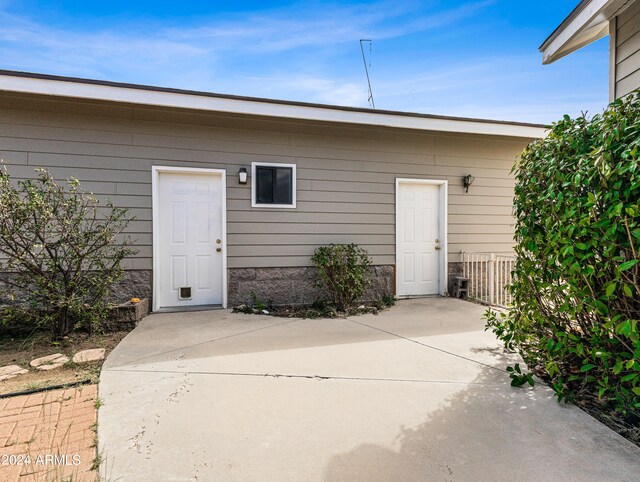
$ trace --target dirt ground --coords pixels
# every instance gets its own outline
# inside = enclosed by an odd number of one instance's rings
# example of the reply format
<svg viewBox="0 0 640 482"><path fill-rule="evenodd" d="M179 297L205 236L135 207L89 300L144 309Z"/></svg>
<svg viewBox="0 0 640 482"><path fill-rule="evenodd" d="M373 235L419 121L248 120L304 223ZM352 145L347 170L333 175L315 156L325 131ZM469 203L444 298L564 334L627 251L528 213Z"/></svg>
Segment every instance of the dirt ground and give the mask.
<svg viewBox="0 0 640 482"><path fill-rule="evenodd" d="M107 354L126 336L127 332L116 332L112 333L87 335L83 333L74 333L59 341L52 341L48 333L35 333L28 337L18 338L0 337L0 366L17 365L30 370L29 372L4 381L0 381L0 394L10 393L88 380L97 383L102 362L88 363L80 365L70 362L58 369L47 371L35 370L29 366L29 362L36 358L57 353L62 353L71 359L75 353L82 350L94 348L105 348Z"/></svg>

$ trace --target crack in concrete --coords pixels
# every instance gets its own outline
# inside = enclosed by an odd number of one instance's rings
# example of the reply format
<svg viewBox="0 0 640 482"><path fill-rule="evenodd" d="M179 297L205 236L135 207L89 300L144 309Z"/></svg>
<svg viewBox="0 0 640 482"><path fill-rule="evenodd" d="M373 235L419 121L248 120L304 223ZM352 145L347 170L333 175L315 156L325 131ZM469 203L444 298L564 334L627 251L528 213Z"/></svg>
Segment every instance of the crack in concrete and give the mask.
<svg viewBox="0 0 640 482"><path fill-rule="evenodd" d="M468 361L506 374L508 372L504 369L478 361L471 358L467 357L421 342L417 340L400 335L392 332L356 321L349 318L344 318L348 321L355 324L388 334L401 339L411 342L436 351Z"/></svg>
<svg viewBox="0 0 640 482"><path fill-rule="evenodd" d="M496 382L496 384L446 380L403 379L389 378L365 377L332 376L268 373L221 372L199 371L191 371L183 372L175 370L154 370L132 369L111 370L111 371L138 373L156 373L177 374L200 375L235 376L257 377L262 378L268 377L275 378L292 378L318 380L334 380L367 381L397 382L412 383L454 384L459 385L494 386L504 386L503 382Z"/></svg>

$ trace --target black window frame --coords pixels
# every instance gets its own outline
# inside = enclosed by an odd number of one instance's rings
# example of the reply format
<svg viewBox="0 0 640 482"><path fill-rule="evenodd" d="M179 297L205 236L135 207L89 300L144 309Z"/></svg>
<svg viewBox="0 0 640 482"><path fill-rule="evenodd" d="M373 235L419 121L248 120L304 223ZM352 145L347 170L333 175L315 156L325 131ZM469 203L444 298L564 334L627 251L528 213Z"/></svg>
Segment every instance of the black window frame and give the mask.
<svg viewBox="0 0 640 482"><path fill-rule="evenodd" d="M276 163L263 163L257 162L252 164L252 207L268 207L295 208L296 204L296 168L295 164ZM280 188L278 178L278 174L284 171L289 173L288 191L284 192L277 192ZM261 176L262 172L264 176L269 177L266 173L270 173L271 187L264 186L264 182L270 181Z"/></svg>

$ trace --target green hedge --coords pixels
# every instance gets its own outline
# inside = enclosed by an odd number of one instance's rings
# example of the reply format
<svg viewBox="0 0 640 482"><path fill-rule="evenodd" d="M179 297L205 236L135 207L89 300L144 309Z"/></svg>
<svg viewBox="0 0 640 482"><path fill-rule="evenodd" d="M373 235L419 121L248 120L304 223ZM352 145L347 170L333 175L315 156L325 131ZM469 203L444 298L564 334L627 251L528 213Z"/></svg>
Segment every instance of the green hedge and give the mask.
<svg viewBox="0 0 640 482"><path fill-rule="evenodd" d="M488 325L510 348L518 350L528 366L549 379L560 399L572 399L589 393L598 396L601 404L625 416L637 417L640 412L640 349L638 321L640 317L640 161L640 93L635 93L624 100L615 101L602 115L572 119L567 116L553 125L547 138L533 142L525 149L515 167L516 182L514 207L517 220L515 232L517 260L511 290L515 300L506 315L489 314ZM526 382L526 376L513 370L514 385Z"/></svg>

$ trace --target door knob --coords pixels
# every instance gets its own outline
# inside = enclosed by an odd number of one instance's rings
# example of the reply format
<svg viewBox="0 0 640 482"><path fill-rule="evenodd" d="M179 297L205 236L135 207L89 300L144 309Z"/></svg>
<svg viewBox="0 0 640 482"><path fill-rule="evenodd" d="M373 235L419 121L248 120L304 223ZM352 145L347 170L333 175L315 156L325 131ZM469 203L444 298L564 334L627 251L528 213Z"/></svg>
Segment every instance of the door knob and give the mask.
<svg viewBox="0 0 640 482"><path fill-rule="evenodd" d="M221 252L222 250L222 248L218 247L217 249L216 247L216 252Z"/></svg>
<svg viewBox="0 0 640 482"><path fill-rule="evenodd" d="M435 248L435 250L439 250L438 251L442 248L438 245L436 245Z"/></svg>
<svg viewBox="0 0 640 482"><path fill-rule="evenodd" d="M219 239L217 239L216 242L217 244L221 244L221 240Z"/></svg>

